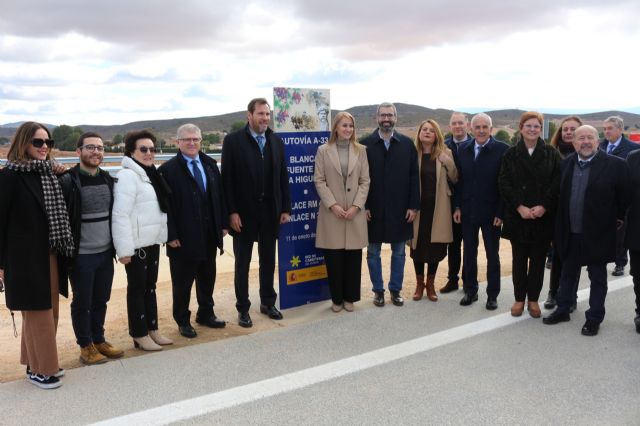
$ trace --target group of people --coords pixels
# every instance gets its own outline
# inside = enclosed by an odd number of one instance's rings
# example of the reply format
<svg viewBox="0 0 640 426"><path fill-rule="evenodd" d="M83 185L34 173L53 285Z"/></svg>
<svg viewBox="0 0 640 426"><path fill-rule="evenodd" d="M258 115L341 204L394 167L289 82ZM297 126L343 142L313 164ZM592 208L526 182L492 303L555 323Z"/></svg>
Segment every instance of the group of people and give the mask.
<svg viewBox="0 0 640 426"><path fill-rule="evenodd" d="M448 257L448 281L440 290L441 294L458 290L461 275L464 294L459 304L467 306L478 300L477 259L480 229L487 257L487 309L495 311L500 290L499 237L512 241L515 300L510 314L521 316L526 306L531 317L541 317L539 304L546 255L553 240L553 262L547 307L556 309L543 320L547 325L569 320L575 305L580 268L586 264L591 282L590 304L582 334L595 335L603 318L607 286L606 263L616 261L615 275L625 271L623 257L629 247L636 302L636 330L640 332L640 150L622 136L623 122L617 116L605 120L605 141L599 142L597 130L574 116L564 119L549 145L541 137L543 115L534 111L523 114L519 122L520 139L512 148L492 136L492 118L481 112L468 121L464 113L453 112L449 125L452 134L446 140L436 120L422 121L414 141L395 130L398 115L394 104L381 103L376 110L377 129L358 143L354 116L340 111L333 120L327 144L320 146L315 157L314 182L320 198L315 245L323 251L334 312L351 311L360 299L362 250L367 247L367 263L376 307L386 305L380 248L384 242L391 245L390 277L387 286L392 304L402 307L405 252L408 244L417 280L413 299L438 301L435 279L439 262ZM37 122L23 122L13 138L5 167L0 172L0 277L5 282L7 308L22 312L21 360L29 382L46 389L59 388L64 371L59 365L56 344L59 293L67 298L69 281L73 291L71 318L82 362L91 366L125 354L105 339L104 323L114 274L114 258L126 266L128 331L136 348L154 352L174 342L159 331L156 289L161 244L166 244L172 282L173 316L182 337L195 338L198 334L191 321L190 298L194 280L198 307L194 322L206 327L225 328L226 322L215 316L213 295L216 276L216 256L228 231L232 235L235 264L234 283L239 326L250 328L249 269L254 243L258 243L260 312L274 320L281 320L274 283L276 243L280 226L290 220L291 202L283 141L270 129L271 109L267 99L255 98L247 106L247 126L227 135L223 142L222 173L215 160L201 152L202 130L190 123L177 128L178 154L157 168L155 164L156 138L150 131L132 131L125 136L122 166L115 179L100 168L105 151L101 135L91 132L81 135L77 143L78 165L67 171L52 160L53 139L47 127Z"/></svg>

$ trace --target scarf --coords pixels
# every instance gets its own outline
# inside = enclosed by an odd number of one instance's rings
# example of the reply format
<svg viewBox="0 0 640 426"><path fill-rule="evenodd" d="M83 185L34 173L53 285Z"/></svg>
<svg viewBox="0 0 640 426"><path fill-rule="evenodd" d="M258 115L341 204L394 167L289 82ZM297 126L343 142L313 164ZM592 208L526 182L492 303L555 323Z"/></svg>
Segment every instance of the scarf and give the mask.
<svg viewBox="0 0 640 426"><path fill-rule="evenodd" d="M146 166L131 157L131 159L143 169L149 178L156 195L160 209L163 213L167 213L169 204L169 197L171 193L170 188L160 173L159 174L155 165Z"/></svg>
<svg viewBox="0 0 640 426"><path fill-rule="evenodd" d="M572 153L575 152L575 149L571 143L567 143L560 141L559 141L558 145L558 149L561 154L563 158Z"/></svg>
<svg viewBox="0 0 640 426"><path fill-rule="evenodd" d="M53 172L51 162L46 160L29 160L24 162L18 162L10 161L6 163L6 168L17 172L26 173L34 172L40 174L44 199L45 210L48 222L49 234L49 246L59 254L68 257L73 257L74 249L74 244L69 222L67 209L59 182Z"/></svg>

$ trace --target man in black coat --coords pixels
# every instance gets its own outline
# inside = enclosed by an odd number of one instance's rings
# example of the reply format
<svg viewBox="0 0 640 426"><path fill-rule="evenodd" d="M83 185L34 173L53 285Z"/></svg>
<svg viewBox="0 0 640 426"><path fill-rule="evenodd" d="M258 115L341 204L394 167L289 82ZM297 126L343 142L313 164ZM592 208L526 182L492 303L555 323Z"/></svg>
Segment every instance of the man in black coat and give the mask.
<svg viewBox="0 0 640 426"><path fill-rule="evenodd" d="M600 142L600 149L611 155L615 156L622 159L626 159L630 152L640 149L640 145L632 142L623 136L624 125L623 120L620 116L610 116L604 122L603 128L605 139ZM615 276L620 276L624 275L624 269L628 262L627 250L624 246L626 227L626 223L617 230L617 238L615 266L612 275Z"/></svg>
<svg viewBox="0 0 640 426"><path fill-rule="evenodd" d="M261 303L260 312L276 320L282 319L282 315L275 306L277 295L274 288L274 280L276 245L280 225L290 221L291 201L288 184L289 180L284 155L284 143L269 127L271 115L270 106L265 98L255 98L248 105L247 126L227 135L223 141L222 164L223 170L222 174L223 184L229 215L230 231L233 238L233 246L235 258L235 272L234 283L237 302L236 307L239 313L239 325L246 328L253 326L249 313L250 303L248 291L248 276L254 241L258 241L260 296Z"/></svg>
<svg viewBox="0 0 640 426"><path fill-rule="evenodd" d="M367 250L367 262L374 293L374 304L379 307L384 306L384 287L380 254L382 243L390 243L392 252L390 278L388 286L393 304L401 307L404 302L400 294L403 282L405 258L405 242L413 238L413 228L412 223L420 206L419 179L417 153L416 147L410 139L394 130L397 119L396 107L390 103L383 103L378 106L376 114L378 129L360 143L366 146L371 182L366 204L369 244Z"/></svg>
<svg viewBox="0 0 640 426"><path fill-rule="evenodd" d="M563 264L557 300L557 309L542 320L547 325L571 320L569 310L574 297L574 285L581 267L586 265L591 283L589 304L590 308L585 312L586 321L582 329L582 335L593 336L597 334L605 313L605 301L607 290L606 264L614 260L616 253L616 229L622 226L628 205L629 171L625 161L604 152L598 149L598 131L590 125L583 125L576 130L573 144L577 153L567 156L562 164L559 204L556 226L555 247Z"/></svg>
<svg viewBox="0 0 640 426"><path fill-rule="evenodd" d="M455 188L454 197L455 208L453 216L454 222L462 224L464 255L463 287L465 294L459 303L463 306L468 306L478 300L477 255L479 242L478 234L481 229L487 258L487 296L486 309L497 310L497 298L500 291L500 269L499 248L500 232L504 210L504 205L498 189L498 177L504 154L509 147L506 143L495 139L491 136L492 120L487 114L479 113L472 118L471 123L474 139L464 144L458 151L459 178Z"/></svg>
<svg viewBox="0 0 640 426"><path fill-rule="evenodd" d="M634 321L637 333L640 333L640 150L635 150L628 155L627 161L631 176L631 181L630 185L631 189L630 207L628 211L625 247L629 249L630 258L631 274L633 278L636 310L636 315Z"/></svg>
<svg viewBox="0 0 640 426"><path fill-rule="evenodd" d="M213 296L216 274L216 249L223 250L223 236L227 234L228 223L222 188L221 176L216 161L201 151L201 130L193 124L184 124L177 129L177 137L179 151L175 157L160 166L159 170L171 189L170 206L168 213L168 235L167 252L170 262L173 296L173 317L178 325L180 334L191 339L197 336L196 330L191 326L189 306L192 285L195 278L198 309L195 322L213 328L225 328L225 322L217 318L213 310L214 304Z"/></svg>

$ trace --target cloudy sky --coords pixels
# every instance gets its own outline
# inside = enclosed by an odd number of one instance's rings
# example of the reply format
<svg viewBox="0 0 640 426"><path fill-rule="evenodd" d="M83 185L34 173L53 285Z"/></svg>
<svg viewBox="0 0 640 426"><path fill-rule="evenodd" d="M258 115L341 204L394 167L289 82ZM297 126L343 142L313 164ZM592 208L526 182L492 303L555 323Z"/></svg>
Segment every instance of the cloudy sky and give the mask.
<svg viewBox="0 0 640 426"><path fill-rule="evenodd" d="M117 124L140 120L213 115L242 110L253 96L272 97L273 86L330 88L332 109L389 101L468 111L509 108L534 109L551 112L581 112L611 110L640 112L640 92L636 65L640 43L640 1L603 1L549 0L527 1L429 0L307 1L297 0L231 1L209 0L111 0L103 3L78 0L0 0L0 124L31 119L56 124Z"/></svg>

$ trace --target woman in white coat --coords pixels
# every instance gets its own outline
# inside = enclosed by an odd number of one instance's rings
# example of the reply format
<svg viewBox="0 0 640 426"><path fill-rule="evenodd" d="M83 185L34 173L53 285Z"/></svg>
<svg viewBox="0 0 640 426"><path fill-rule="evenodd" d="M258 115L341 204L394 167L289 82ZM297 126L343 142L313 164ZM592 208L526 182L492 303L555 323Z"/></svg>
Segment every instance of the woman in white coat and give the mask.
<svg viewBox="0 0 640 426"><path fill-rule="evenodd" d="M349 312L353 310L353 303L360 300L362 249L368 244L367 223L364 209L370 183L368 162L365 147L356 142L354 117L346 112L340 112L335 117L328 143L318 148L315 160L314 182L321 201L317 220L316 247L323 249L333 305L332 310L337 313L343 308Z"/></svg>
<svg viewBox="0 0 640 426"><path fill-rule="evenodd" d="M154 166L156 137L148 131L134 131L125 135L125 156L122 161L122 169L118 174L114 189L114 203L112 215L112 227L113 241L119 261L124 264L127 274L127 302L129 333L133 339L135 347L145 350L161 350L163 345L174 343L159 333L156 294L156 284L158 273L159 245L167 241L167 215L169 188Z"/></svg>

